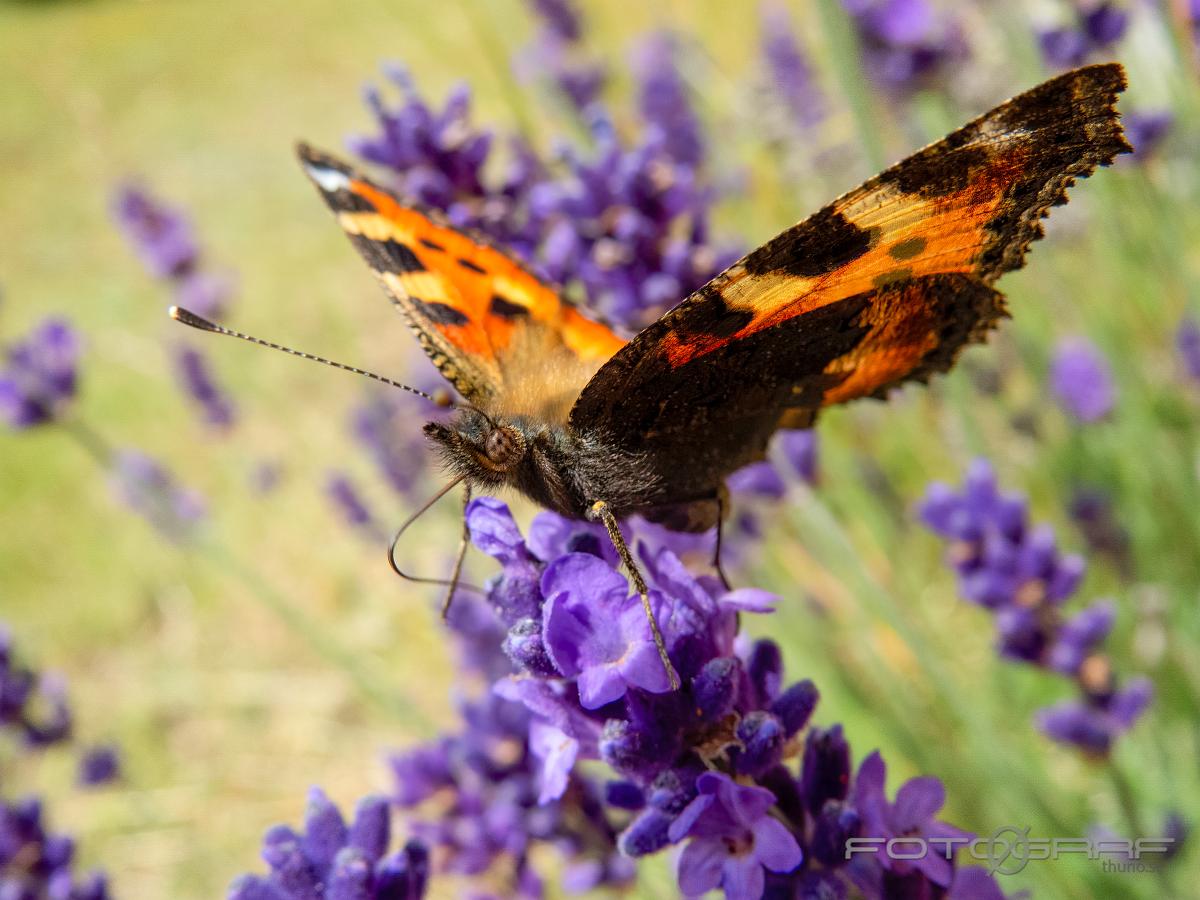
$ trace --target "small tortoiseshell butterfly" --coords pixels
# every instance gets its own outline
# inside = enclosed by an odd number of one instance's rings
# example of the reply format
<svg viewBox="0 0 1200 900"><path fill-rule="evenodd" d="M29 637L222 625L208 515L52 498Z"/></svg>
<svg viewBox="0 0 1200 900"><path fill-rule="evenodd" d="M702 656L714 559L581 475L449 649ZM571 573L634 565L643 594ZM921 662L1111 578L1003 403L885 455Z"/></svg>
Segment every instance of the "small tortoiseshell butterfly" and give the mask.
<svg viewBox="0 0 1200 900"><path fill-rule="evenodd" d="M491 490L510 486L560 515L604 521L646 605L656 640L670 671L640 574L617 528L617 519L636 513L680 529L701 530L720 524L725 476L762 457L777 428L810 426L822 407L866 396L883 397L897 385L949 369L963 345L980 340L1006 311L993 282L1021 264L1050 207L1066 202L1066 187L1129 150L1114 105L1126 82L1120 64L1091 65L1056 77L996 108L883 172L746 255L629 341L579 311L514 258L482 237L457 229L429 210L407 204L335 158L301 145L299 153L307 173L434 363L466 401L452 426L431 422L424 427L459 484ZM182 311L176 312L188 324L218 329Z"/></svg>

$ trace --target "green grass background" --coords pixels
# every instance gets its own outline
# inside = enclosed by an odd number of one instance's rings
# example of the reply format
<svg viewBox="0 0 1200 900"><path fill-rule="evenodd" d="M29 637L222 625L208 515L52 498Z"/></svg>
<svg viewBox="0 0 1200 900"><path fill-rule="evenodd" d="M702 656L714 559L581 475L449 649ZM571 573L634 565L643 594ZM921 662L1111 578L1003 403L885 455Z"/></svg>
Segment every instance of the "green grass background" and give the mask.
<svg viewBox="0 0 1200 900"><path fill-rule="evenodd" d="M434 594L397 585L380 554L343 528L320 491L326 470L335 464L371 480L370 464L349 445L343 422L361 387L349 377L239 345L205 345L241 409L243 424L227 439L212 439L184 406L170 375L166 343L181 336L164 315L168 292L147 277L111 225L107 208L115 184L133 174L192 214L210 261L236 270L240 287L231 318L238 328L374 369L401 374L415 347L317 203L291 157L296 138L340 150L344 134L371 128L358 94L381 60L403 60L432 98L463 78L476 89L476 122L525 125L542 146L571 126L558 104L534 91L516 96L504 60L531 39L533 27L522 3L284 2L45 2L0 2L0 335L17 336L47 311L69 314L87 340L79 414L110 440L158 455L211 502L209 537L190 552L170 547L113 500L103 474L61 429L0 437L0 610L29 660L67 674L81 737L119 741L128 773L123 786L84 796L70 789L70 759L60 752L4 770L4 790L45 790L55 824L81 834L84 861L108 868L120 897L219 897L233 874L256 867L258 839L269 824L300 819L305 788L318 782L343 804L388 784L378 754L451 724L454 668L438 629ZM1137 578L1128 584L1097 560L1079 597L1115 595L1121 612L1111 644L1122 672L1152 675L1159 693L1150 714L1119 746L1115 764L1131 786L1144 834L1157 834L1164 810L1199 811L1200 619L1200 392L1182 382L1171 339L1181 314L1195 304L1200 236L1195 69L1166 18L1143 13L1122 51L1133 82L1126 104L1172 108L1180 119L1165 156L1146 167L1123 164L1078 187L1025 270L1003 280L1016 318L933 389L831 413L821 422L824 482L770 514L768 541L738 579L779 591L784 608L768 622L749 623L783 642L792 675L814 677L823 693L818 723L844 722L857 757L879 746L891 764L890 787L919 772L947 782L950 821L985 834L1010 823L1044 835L1079 835L1095 821L1129 833L1113 772L1035 734L1031 711L1070 693L1066 683L995 660L987 615L957 599L937 541L913 524L909 509L930 477L953 479L976 453L993 458L1007 487L1029 491L1037 517L1056 523L1068 548L1082 545L1063 513L1073 484L1108 488L1133 539ZM763 142L739 75L753 64L757 27L749 4L614 2L587 5L589 44L618 67L615 97L629 91L625 49L645 29L667 24L695 37L687 72L717 133L716 163L748 166L749 188L722 207L721 227L746 242L763 239L889 161L1042 77L1029 34L1030 19L1055 7L965 8L978 56L958 82L961 107L930 95L897 117L857 74L834 3L793 5L834 104L818 141L844 152L798 179ZM1112 421L1078 430L1052 408L1043 387L1051 342L1073 332L1087 334L1110 354L1121 396ZM1036 863L1003 885L1051 898L1189 896L1198 874L1195 851L1173 865L1173 888L1147 875L1104 876L1095 862ZM424 525L416 557L433 564L452 549L456 526L448 511ZM247 488L255 464L280 461L283 486L262 498ZM973 388L972 371L1000 368L1004 390L986 398ZM671 883L659 863L642 895L661 895ZM398 522L405 510L380 488L376 506ZM1037 416L1037 439L1012 429L1014 415Z"/></svg>

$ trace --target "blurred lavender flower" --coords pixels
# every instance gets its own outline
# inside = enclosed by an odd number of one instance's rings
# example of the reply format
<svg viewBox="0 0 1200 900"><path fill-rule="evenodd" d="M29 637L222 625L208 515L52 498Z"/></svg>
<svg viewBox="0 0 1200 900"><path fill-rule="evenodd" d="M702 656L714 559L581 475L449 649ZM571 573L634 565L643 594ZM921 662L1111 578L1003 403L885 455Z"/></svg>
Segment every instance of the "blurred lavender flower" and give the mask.
<svg viewBox="0 0 1200 900"><path fill-rule="evenodd" d="M534 44L514 62L520 73L546 73L577 109L583 110L598 98L608 79L606 67L598 61L588 57L582 48L583 24L579 11L571 0L532 0L531 5L542 21L542 27Z"/></svg>
<svg viewBox="0 0 1200 900"><path fill-rule="evenodd" d="M599 115L592 123L595 149L587 159L572 150L565 151L566 174L537 188L530 197L540 219L547 223L536 260L549 278L568 286L581 285L590 305L608 319L634 329L642 327L706 282L737 257L735 250L714 246L709 237L709 214L714 197L693 168L677 162L668 149L663 129L650 129L647 137L630 149L622 147L611 122Z"/></svg>
<svg viewBox="0 0 1200 900"><path fill-rule="evenodd" d="M1111 413L1116 401L1116 391L1108 361L1097 347L1085 338L1073 337L1059 341L1051 361L1049 377L1051 389L1060 406L1081 423L1092 423L1103 419Z"/></svg>
<svg viewBox="0 0 1200 900"><path fill-rule="evenodd" d="M354 435L390 486L403 496L412 499L413 491L422 487L429 470L427 444L418 425L418 416L436 417L445 413L445 409L423 399L416 401L409 395L400 396L398 392L369 390L354 411L351 424ZM444 386L439 377L437 385L414 380L415 385L432 393Z"/></svg>
<svg viewBox="0 0 1200 900"><path fill-rule="evenodd" d="M195 268L199 255L199 249L191 223L181 212L168 206L134 184L125 184L117 190L112 206L113 216L130 244L149 272L156 277L181 280Z"/></svg>
<svg viewBox="0 0 1200 900"><path fill-rule="evenodd" d="M1061 606L1078 588L1085 570L1082 557L1059 554L1052 529L1029 523L1027 500L1019 494L1000 494L990 463L981 459L971 463L961 492L940 483L931 483L917 513L924 524L951 543L946 558L957 573L961 595L993 612L999 638L999 651L1003 656L1045 668L1073 679L1082 698L1038 713L1038 724L1051 738L1075 744L1089 752L1106 753L1115 737L1132 726L1149 699L1149 682L1137 678L1119 690L1102 646L1116 617L1114 607L1102 601L1064 620Z"/></svg>
<svg viewBox="0 0 1200 900"><path fill-rule="evenodd" d="M684 166L695 168L704 162L706 149L703 131L688 88L677 65L679 51L678 40L669 32L658 32L644 39L634 52L633 68L638 81L638 106L649 138L660 144L672 160Z"/></svg>
<svg viewBox="0 0 1200 900"><path fill-rule="evenodd" d="M787 9L779 0L767 0L760 6L761 49L773 93L786 111L790 120L805 129L811 129L823 119L826 113L826 100L817 84L813 69L795 34L795 30Z"/></svg>
<svg viewBox="0 0 1200 900"><path fill-rule="evenodd" d="M61 679L52 675L41 675L17 662L10 630L0 623L0 731L9 731L27 747L40 748L68 740L71 735L73 718L66 698L65 686Z"/></svg>
<svg viewBox="0 0 1200 900"><path fill-rule="evenodd" d="M87 787L94 787L110 783L120 778L121 772L120 758L117 748L109 743L87 748L79 759L77 780L80 785Z"/></svg>
<svg viewBox="0 0 1200 900"><path fill-rule="evenodd" d="M1127 29L1129 13L1118 5L1106 1L1098 3L1090 2L1077 6L1075 10L1075 21L1066 26L1040 30L1036 36L1044 59L1049 66L1056 68L1073 68L1081 65L1094 55L1106 53L1123 37Z"/></svg>
<svg viewBox="0 0 1200 900"><path fill-rule="evenodd" d="M172 285L177 303L208 317L221 315L232 291L232 280L229 276L204 270L201 266L201 251L190 222L181 211L169 206L139 186L128 184L118 187L112 203L113 217L134 251L152 276L169 281Z"/></svg>
<svg viewBox="0 0 1200 900"><path fill-rule="evenodd" d="M795 429L793 430L780 430L773 439L780 457L789 464L796 475L806 484L813 485L817 484L819 473L819 445L815 429Z"/></svg>
<svg viewBox="0 0 1200 900"><path fill-rule="evenodd" d="M12 429L19 430L54 421L59 418L76 393L79 341L72 327L62 318L46 318L25 338L8 346L5 355L5 365L0 371L0 414Z"/></svg>
<svg viewBox="0 0 1200 900"><path fill-rule="evenodd" d="M228 395L217 385L207 357L194 348L184 344L178 344L173 352L178 378L185 390L202 412L206 423L216 429L228 430L235 423L235 409Z"/></svg>
<svg viewBox="0 0 1200 900"><path fill-rule="evenodd" d="M1155 156L1170 133L1174 125L1174 116L1170 111L1134 110L1123 114L1122 123L1129 141L1133 147L1132 159L1142 163Z"/></svg>
<svg viewBox="0 0 1200 900"><path fill-rule="evenodd" d="M375 541L383 539L384 532L367 505L360 492L349 476L341 472L329 472L326 481L326 493L345 522L353 529Z"/></svg>
<svg viewBox="0 0 1200 900"><path fill-rule="evenodd" d="M392 840L388 799L374 795L358 802L353 819L348 825L336 805L317 787L309 792L304 828L300 833L286 825L275 826L265 834L261 856L271 870L267 876L245 874L234 881L227 895L228 900L390 900L420 900L427 890L430 864L428 848L418 840L409 840L402 849L387 853Z"/></svg>
<svg viewBox="0 0 1200 900"><path fill-rule="evenodd" d="M173 541L181 542L194 537L205 514L205 503L198 492L180 486L173 475L161 464L140 451L125 449L117 452L112 461L111 477L113 486L121 500L145 519L164 536Z"/></svg>
<svg viewBox="0 0 1200 900"><path fill-rule="evenodd" d="M1176 347L1183 365L1184 371L1192 380L1200 382L1200 322L1190 316L1185 316L1180 322L1176 335Z"/></svg>
<svg viewBox="0 0 1200 900"><path fill-rule="evenodd" d="M67 900L106 900L109 896L106 876L98 871L81 877L73 871L75 859L75 841L66 834L49 832L45 823L42 801L34 796L15 801L0 800L0 896L17 900L28 898L63 898Z"/></svg>
<svg viewBox="0 0 1200 900"><path fill-rule="evenodd" d="M927 85L954 64L962 61L968 53L962 30L956 21L939 15L929 0L842 0L842 5L851 17L859 36L865 68L870 76L885 88L898 92L907 92Z"/></svg>

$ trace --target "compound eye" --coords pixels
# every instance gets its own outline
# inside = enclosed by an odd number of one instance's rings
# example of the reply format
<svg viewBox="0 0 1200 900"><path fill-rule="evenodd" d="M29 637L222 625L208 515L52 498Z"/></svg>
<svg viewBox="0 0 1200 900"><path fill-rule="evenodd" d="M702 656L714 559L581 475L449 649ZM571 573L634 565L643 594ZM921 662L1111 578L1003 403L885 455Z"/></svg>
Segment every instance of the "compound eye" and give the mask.
<svg viewBox="0 0 1200 900"><path fill-rule="evenodd" d="M503 427L492 430L486 439L485 448L488 459L499 467L506 467L516 464L524 453L524 441L520 434L510 428Z"/></svg>

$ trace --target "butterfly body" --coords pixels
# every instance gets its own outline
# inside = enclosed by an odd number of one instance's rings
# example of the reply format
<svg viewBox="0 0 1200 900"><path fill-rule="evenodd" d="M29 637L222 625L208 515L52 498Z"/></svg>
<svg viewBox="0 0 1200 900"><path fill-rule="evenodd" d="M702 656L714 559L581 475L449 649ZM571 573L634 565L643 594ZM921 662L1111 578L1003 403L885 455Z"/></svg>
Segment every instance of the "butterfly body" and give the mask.
<svg viewBox="0 0 1200 900"><path fill-rule="evenodd" d="M1005 272L1020 267L1050 208L1066 201L1066 187L1128 150L1114 104L1125 83L1121 66L1108 63L1067 72L999 106L873 178L748 254L630 340L579 312L524 265L480 235L457 228L434 211L406 204L342 162L302 146L299 153L309 175L435 365L466 401L454 424L429 423L425 429L451 473L485 489L512 488L565 517L595 516L598 504L617 517L640 513L684 529L702 529L718 520L726 476L763 456L772 434L781 427L808 427L824 407L862 397L882 397L899 385L948 370L964 345L979 342L1005 313L1004 300L992 285Z"/></svg>

